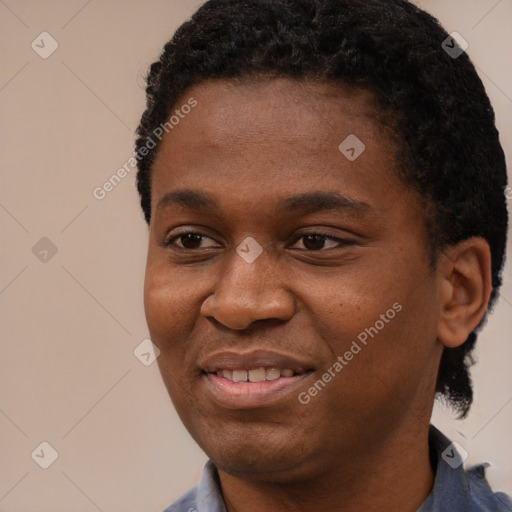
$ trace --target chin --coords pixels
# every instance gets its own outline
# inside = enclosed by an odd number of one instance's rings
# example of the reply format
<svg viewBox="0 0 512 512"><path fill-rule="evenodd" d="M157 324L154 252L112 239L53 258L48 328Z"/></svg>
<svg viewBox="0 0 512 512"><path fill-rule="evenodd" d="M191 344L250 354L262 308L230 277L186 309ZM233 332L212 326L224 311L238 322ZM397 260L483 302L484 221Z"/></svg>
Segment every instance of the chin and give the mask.
<svg viewBox="0 0 512 512"><path fill-rule="evenodd" d="M255 480L281 482L285 480L285 475L298 465L298 461L294 460L284 460L281 458L277 458L273 455L267 454L261 453L242 454L237 457L228 457L224 454L219 454L219 457L212 456L210 458L217 468L230 475L242 477L249 477Z"/></svg>
<svg viewBox="0 0 512 512"><path fill-rule="evenodd" d="M261 432L257 433L246 425L238 425L233 428L214 429L212 434L205 436L191 434L202 449L219 469L234 476L252 476L257 479L266 480L281 480L287 473L301 465L302 459L306 454L304 443L300 446L293 434L288 434L285 439L276 432L265 434ZM271 424L268 428L275 428Z"/></svg>

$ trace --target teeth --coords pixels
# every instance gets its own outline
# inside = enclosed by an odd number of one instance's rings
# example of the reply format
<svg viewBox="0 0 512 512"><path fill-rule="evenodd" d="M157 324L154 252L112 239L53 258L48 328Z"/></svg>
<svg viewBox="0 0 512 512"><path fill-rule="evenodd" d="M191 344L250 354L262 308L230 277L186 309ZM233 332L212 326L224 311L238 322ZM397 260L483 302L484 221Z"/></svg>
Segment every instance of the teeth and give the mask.
<svg viewBox="0 0 512 512"><path fill-rule="evenodd" d="M248 372L244 370L234 370L233 373L232 378L233 382L246 382L248 378Z"/></svg>
<svg viewBox="0 0 512 512"><path fill-rule="evenodd" d="M249 371L248 373L249 381L252 382L260 382L266 380L266 373L265 368L257 368L259 369L254 369Z"/></svg>
<svg viewBox="0 0 512 512"><path fill-rule="evenodd" d="M274 368L270 368L266 370L266 380L275 380L281 377L281 370L279 369Z"/></svg>
<svg viewBox="0 0 512 512"><path fill-rule="evenodd" d="M234 382L257 382L277 380L281 377L292 377L295 373L292 369L269 368L261 367L249 370L219 370L216 372L217 376L221 377Z"/></svg>

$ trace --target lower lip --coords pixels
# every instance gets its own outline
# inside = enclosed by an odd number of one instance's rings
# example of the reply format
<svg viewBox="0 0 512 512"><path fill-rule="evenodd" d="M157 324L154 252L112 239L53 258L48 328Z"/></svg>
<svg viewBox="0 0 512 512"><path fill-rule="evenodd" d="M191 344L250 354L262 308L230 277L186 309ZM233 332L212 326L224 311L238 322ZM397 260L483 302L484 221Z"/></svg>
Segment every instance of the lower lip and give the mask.
<svg viewBox="0 0 512 512"><path fill-rule="evenodd" d="M207 388L218 404L226 408L233 409L245 409L265 407L275 404L298 394L303 386L304 379L308 377L309 373L288 377L283 377L273 380L266 380L259 382L236 382L220 377L215 374L205 374L204 376Z"/></svg>

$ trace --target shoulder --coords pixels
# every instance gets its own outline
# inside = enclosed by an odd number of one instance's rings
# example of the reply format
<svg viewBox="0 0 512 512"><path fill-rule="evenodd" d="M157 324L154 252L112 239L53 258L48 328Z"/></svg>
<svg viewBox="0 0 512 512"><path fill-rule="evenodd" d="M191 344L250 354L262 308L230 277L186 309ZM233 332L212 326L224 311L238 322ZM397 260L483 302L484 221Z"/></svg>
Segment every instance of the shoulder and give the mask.
<svg viewBox="0 0 512 512"><path fill-rule="evenodd" d="M197 512L195 507L197 503L197 485L184 494L165 509L163 512Z"/></svg>
<svg viewBox="0 0 512 512"><path fill-rule="evenodd" d="M184 494L162 512L203 512L206 510L209 512L226 512L219 481L217 470L211 461L207 461L204 467L199 483Z"/></svg>
<svg viewBox="0 0 512 512"><path fill-rule="evenodd" d="M473 506L475 511L485 511L508 512L512 511L512 502L508 495L502 492L493 492L486 478L485 474L486 464L480 464L465 471L465 476L467 484L467 491L469 499Z"/></svg>
<svg viewBox="0 0 512 512"><path fill-rule="evenodd" d="M432 491L418 511L419 512L438 512L448 510L452 512L512 512L512 500L503 492L493 492L486 478L485 471L489 464L481 464L467 469L463 468L463 459L457 450L457 444L452 442L431 424L429 436L429 443L431 451L431 456L436 468L436 475Z"/></svg>
<svg viewBox="0 0 512 512"><path fill-rule="evenodd" d="M512 512L512 501L504 492L493 492L485 476L486 465L482 464L463 471L462 466L456 470L438 467L433 490L421 507L417 512L439 512L448 510L452 512Z"/></svg>

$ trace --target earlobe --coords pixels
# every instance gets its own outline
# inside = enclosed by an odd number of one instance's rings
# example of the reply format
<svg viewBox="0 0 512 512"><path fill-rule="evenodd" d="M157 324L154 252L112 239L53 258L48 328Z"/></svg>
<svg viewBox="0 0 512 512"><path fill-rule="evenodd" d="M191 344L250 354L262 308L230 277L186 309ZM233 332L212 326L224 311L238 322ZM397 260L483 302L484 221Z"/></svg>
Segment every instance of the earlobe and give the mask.
<svg viewBox="0 0 512 512"><path fill-rule="evenodd" d="M455 348L464 343L468 336L477 326L485 315L491 291L491 255L488 243L482 237L473 237L448 248L441 253L438 259L437 274L439 285L439 313L438 332L437 336L441 343L447 347Z"/></svg>

